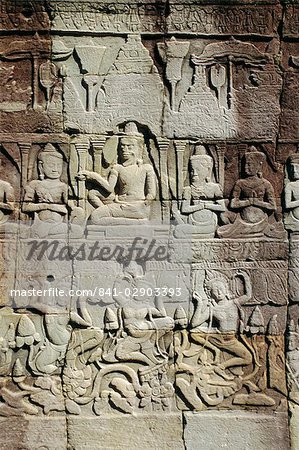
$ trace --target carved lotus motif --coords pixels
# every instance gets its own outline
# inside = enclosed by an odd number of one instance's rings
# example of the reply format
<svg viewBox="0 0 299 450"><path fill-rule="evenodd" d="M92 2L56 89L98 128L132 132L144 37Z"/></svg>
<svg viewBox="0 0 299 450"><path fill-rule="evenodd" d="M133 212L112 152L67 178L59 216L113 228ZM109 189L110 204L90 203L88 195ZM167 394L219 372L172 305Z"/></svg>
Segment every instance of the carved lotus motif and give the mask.
<svg viewBox="0 0 299 450"><path fill-rule="evenodd" d="M63 389L68 398L75 401L78 398L83 396L87 392L87 388L91 385L91 366L86 366L81 370L70 368L65 368L63 374Z"/></svg>

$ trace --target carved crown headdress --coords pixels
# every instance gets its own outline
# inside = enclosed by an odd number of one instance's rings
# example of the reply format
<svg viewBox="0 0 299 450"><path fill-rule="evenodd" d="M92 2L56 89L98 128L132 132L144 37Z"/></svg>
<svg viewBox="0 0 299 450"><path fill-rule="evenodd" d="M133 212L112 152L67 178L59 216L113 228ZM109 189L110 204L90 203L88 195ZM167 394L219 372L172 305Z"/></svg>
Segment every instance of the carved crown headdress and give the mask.
<svg viewBox="0 0 299 450"><path fill-rule="evenodd" d="M206 150L204 146L202 145L196 145L195 151L194 153L190 158L190 160L192 164L197 162L204 162L208 164L209 165L213 165L213 158L206 153Z"/></svg>
<svg viewBox="0 0 299 450"><path fill-rule="evenodd" d="M142 133L140 133L136 124L136 123L131 121L126 123L124 129L124 131L119 131L118 135L120 138L125 137L132 137L136 139L139 146L139 153L138 157L137 164L141 164L143 163L142 156L144 149L144 137Z"/></svg>
<svg viewBox="0 0 299 450"><path fill-rule="evenodd" d="M260 165L260 169L257 174L261 179L262 175L262 167L266 159L266 155L262 152L257 149L254 145L251 145L245 153L244 157L245 161L247 157L252 155L255 159Z"/></svg>
<svg viewBox="0 0 299 450"><path fill-rule="evenodd" d="M248 149L245 153L245 157L249 155L250 155L254 156L259 163L264 163L266 159L266 155L262 152L257 149L254 145L253 145L248 148Z"/></svg>
<svg viewBox="0 0 299 450"><path fill-rule="evenodd" d="M198 165L210 168L211 171L213 167L213 158L205 152L207 151L203 145L196 145L195 152L190 158L190 162L192 167L194 168L198 167ZM208 181L210 181L208 175L207 180Z"/></svg>
<svg viewBox="0 0 299 450"><path fill-rule="evenodd" d="M135 122L130 121L125 124L124 130L119 132L118 135L121 137L133 137L144 140L144 138L143 134L139 132L137 125Z"/></svg>
<svg viewBox="0 0 299 450"><path fill-rule="evenodd" d="M229 280L227 276L220 272L216 271L206 270L206 273L204 283L204 289L206 293L207 296L210 297L211 290L213 285L217 282L221 282L225 287L227 290L228 297L231 293L230 291Z"/></svg>
<svg viewBox="0 0 299 450"><path fill-rule="evenodd" d="M63 158L63 156L61 154L52 144L48 143L38 154L37 160L41 161L43 156L50 155L57 158L62 160Z"/></svg>
<svg viewBox="0 0 299 450"><path fill-rule="evenodd" d="M62 161L63 160L63 156L62 155L52 144L49 143L45 145L45 147L41 150L40 150L37 156L38 167L39 179L43 180L44 178L44 168L43 170L44 162L44 158L48 156L49 156L53 157Z"/></svg>

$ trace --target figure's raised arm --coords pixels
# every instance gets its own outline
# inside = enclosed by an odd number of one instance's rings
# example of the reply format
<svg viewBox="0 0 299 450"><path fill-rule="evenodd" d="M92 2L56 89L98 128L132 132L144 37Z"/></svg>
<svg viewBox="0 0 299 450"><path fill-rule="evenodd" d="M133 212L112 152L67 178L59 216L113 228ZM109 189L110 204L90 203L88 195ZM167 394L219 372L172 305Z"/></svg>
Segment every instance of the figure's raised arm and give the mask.
<svg viewBox="0 0 299 450"><path fill-rule="evenodd" d="M193 315L190 322L191 328L195 328L200 326L208 320L210 316L210 311L206 304L205 306L202 298L195 290L192 295L192 299L194 304L194 310Z"/></svg>
<svg viewBox="0 0 299 450"><path fill-rule="evenodd" d="M112 168L108 176L108 179L103 178L101 175L95 172L89 171L87 170L83 170L78 173L77 177L82 180L88 180L93 181L102 187L108 192L110 193L114 192L115 187L117 182L118 175L118 171L116 169Z"/></svg>

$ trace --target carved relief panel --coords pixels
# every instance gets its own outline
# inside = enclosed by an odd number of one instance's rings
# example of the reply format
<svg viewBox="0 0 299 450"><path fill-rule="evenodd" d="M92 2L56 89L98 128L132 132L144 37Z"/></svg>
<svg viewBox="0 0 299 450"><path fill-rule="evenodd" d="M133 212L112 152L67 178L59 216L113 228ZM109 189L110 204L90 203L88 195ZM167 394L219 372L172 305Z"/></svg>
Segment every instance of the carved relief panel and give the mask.
<svg viewBox="0 0 299 450"><path fill-rule="evenodd" d="M0 46L0 111L1 115L0 152L0 416L95 417L156 414L160 417L192 411L236 409L266 412L287 411L287 398L298 404L298 194L298 145L296 131L296 84L298 57L294 42L283 40L283 35L297 39L288 5L282 32L282 6L276 2L227 5L198 4L192 1L142 2L114 2L51 2L32 11L30 5L7 12L7 5L1 6L3 33Z"/></svg>

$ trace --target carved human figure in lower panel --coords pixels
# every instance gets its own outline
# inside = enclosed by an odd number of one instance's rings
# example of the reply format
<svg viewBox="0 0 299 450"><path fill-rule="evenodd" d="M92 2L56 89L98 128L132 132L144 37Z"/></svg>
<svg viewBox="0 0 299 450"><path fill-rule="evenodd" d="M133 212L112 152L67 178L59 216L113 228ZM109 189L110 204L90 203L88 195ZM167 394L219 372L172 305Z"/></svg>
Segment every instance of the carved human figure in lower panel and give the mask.
<svg viewBox="0 0 299 450"><path fill-rule="evenodd" d="M0 416L8 417L15 416L22 416L51 415L58 412L64 412L65 408L64 399L62 391L61 381L59 377L42 376L36 377L32 377L27 374L25 368L19 359L17 359L13 368L12 378L0 379Z"/></svg>
<svg viewBox="0 0 299 450"><path fill-rule="evenodd" d="M38 359L43 352L43 348L47 346L47 338L43 334L40 325L40 317L36 315L19 314L11 313L8 308L1 310L0 319L0 376L0 416L19 416L49 414L65 410L61 381L58 375L59 368L62 364L67 343L61 342L66 336L59 336L61 328L55 326L56 338L50 349L48 345L47 357L43 361Z"/></svg>
<svg viewBox="0 0 299 450"><path fill-rule="evenodd" d="M251 281L246 271L234 274L243 282L243 295L233 297L230 292L228 280L223 274L207 271L204 285L206 298L202 298L198 293L194 291L193 298L195 305L194 312L190 322L190 333L185 330L175 333L175 352L176 382L178 405L181 409L195 409L200 410L211 407L221 405L227 406L232 404L274 407L276 403L265 391L265 387L259 380L260 376L263 380L266 376L266 360L267 348L265 337L257 330L253 336L244 332L244 313L241 306L251 300Z"/></svg>
<svg viewBox="0 0 299 450"><path fill-rule="evenodd" d="M173 385L174 369L172 361L173 355L173 336L174 320L168 317L161 301L157 301L156 306L140 305L134 308L130 307L130 299L126 299L129 303L117 309L107 308L104 317L104 333L99 330L76 330L73 334L66 359L67 363L63 373L64 384L67 395L67 412L78 414L81 410L81 405L85 405L98 415L115 410L125 413L133 413L139 411L170 410L174 404L174 389Z"/></svg>

